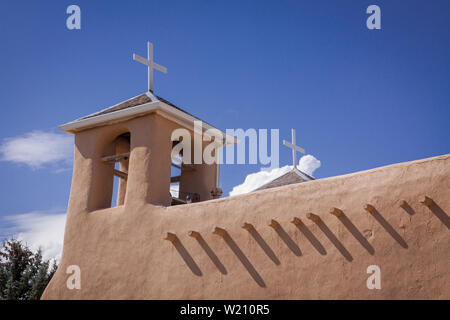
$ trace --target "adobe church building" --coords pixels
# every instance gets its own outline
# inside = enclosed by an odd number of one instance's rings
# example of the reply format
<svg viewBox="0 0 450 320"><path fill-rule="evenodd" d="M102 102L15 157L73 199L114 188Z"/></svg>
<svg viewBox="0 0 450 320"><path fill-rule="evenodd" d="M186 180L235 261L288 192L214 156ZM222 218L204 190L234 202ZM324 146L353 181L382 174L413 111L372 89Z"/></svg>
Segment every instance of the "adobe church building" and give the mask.
<svg viewBox="0 0 450 320"><path fill-rule="evenodd" d="M219 171L216 164L173 164L171 152L174 143L170 134L176 129L185 129L195 135L194 121L200 120L153 93L153 69L166 70L154 63L149 45L149 58L134 57L149 66L149 91L127 101L62 126L61 130L75 135L74 166L61 263L41 299L450 299L450 155L446 155L383 167L336 177L315 180L307 176L297 181L290 172L285 183L275 182L269 187L244 195L220 198ZM68 286L72 272L67 273L68 266L78 266L80 271L80 289ZM179 183L179 196L169 193L170 183ZM114 192L114 177L119 180L118 191ZM372 283L374 270L379 270L378 279ZM179 174L173 175L174 165ZM206 124L205 129L214 128Z"/></svg>

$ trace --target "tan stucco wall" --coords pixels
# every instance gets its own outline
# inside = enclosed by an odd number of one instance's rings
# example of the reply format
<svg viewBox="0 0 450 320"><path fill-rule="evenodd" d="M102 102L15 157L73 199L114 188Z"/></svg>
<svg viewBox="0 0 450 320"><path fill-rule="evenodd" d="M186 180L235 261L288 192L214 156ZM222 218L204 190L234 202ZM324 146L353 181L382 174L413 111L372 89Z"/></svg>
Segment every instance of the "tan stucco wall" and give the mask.
<svg viewBox="0 0 450 320"><path fill-rule="evenodd" d="M56 273L43 295L44 299L379 299L450 299L450 278L449 274L450 250L450 154L438 157L388 166L362 172L261 191L245 195L174 207L153 206L146 201L143 182L133 177L135 186L128 185L126 205L110 209L88 212L82 204L88 190L79 190L79 179L86 179L93 170L83 172L83 177L74 177L66 228L62 260ZM66 267L77 264L81 269L81 290L69 290L66 286ZM381 290L367 290L367 267L374 264L381 268ZM431 197L436 203L429 209L418 201L423 194ZM344 210L345 218L338 218L328 213L331 206ZM224 228L229 235L224 238L212 233L215 227ZM173 243L164 239L167 232L177 234L179 241ZM309 211L321 217L319 224L305 218ZM366 203L372 204L378 211L373 215L363 210ZM244 222L252 223L256 231L251 233L241 227ZM268 226L270 219L276 219L282 227L276 230ZM304 224L298 227L290 222L294 216L300 218ZM202 238L196 239L187 235L190 230L199 232ZM398 206L405 199L409 205L406 210ZM79 165L80 154L75 155L75 168ZM147 163L141 163L139 168L148 169ZM133 169L133 157L130 162L130 173Z"/></svg>
<svg viewBox="0 0 450 320"><path fill-rule="evenodd" d="M194 134L191 130L191 144L192 150L190 162L195 170L182 171L179 187L179 198L184 200L188 194L196 193L200 196L200 201L211 200L212 198L211 191L216 185L216 164L211 164L201 163L197 164L194 155L194 148L195 144L194 139ZM197 134L197 138L201 143L202 153L211 142L207 141L201 142L201 136Z"/></svg>

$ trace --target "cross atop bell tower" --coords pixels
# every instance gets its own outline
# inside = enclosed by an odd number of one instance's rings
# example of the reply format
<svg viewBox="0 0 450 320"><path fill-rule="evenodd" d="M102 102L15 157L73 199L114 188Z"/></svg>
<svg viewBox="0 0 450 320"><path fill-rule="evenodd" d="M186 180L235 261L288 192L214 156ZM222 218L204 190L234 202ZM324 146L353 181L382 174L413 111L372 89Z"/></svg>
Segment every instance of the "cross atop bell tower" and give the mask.
<svg viewBox="0 0 450 320"><path fill-rule="evenodd" d="M153 45L151 42L147 42L147 59L144 58L136 54L133 54L133 60L137 61L147 66L148 68L148 91L153 92L154 88L153 73L153 69L155 69L162 72L166 74L168 69L158 64L153 61Z"/></svg>

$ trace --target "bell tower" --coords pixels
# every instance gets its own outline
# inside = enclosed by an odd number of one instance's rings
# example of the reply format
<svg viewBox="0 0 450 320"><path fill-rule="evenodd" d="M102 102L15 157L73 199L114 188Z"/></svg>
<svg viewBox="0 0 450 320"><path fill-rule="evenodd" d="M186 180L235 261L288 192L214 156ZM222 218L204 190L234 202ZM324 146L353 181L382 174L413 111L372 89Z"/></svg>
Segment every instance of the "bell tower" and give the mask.
<svg viewBox="0 0 450 320"><path fill-rule="evenodd" d="M93 211L110 207L115 205L120 206L138 202L167 206L208 200L219 197L221 193L218 183L219 173L217 162L209 163L194 158L195 149L200 142L200 154L203 155L207 146L215 143L212 153L213 157L228 140L234 143L234 139L222 132L154 94L150 91L98 112L60 126L61 130L75 135L75 146L73 180L69 204L69 209L75 206L80 210ZM174 184L178 184L178 195L171 194L170 189ZM118 190L113 193L114 177L118 180ZM213 139L208 132L216 132ZM197 128L201 123L201 133ZM181 129L182 135L176 135ZM183 147L177 146L182 143ZM190 154L188 159L186 153Z"/></svg>
<svg viewBox="0 0 450 320"><path fill-rule="evenodd" d="M60 126L61 130L75 135L74 169L68 210L90 212L116 206L123 206L145 204L164 206L176 205L208 200L220 197L222 192L219 186L219 161L205 161L202 156L205 151L213 149L212 155L217 160L221 147L226 144L234 144L236 140L166 100L153 93L153 69L167 73L167 69L153 61L153 45L148 42L148 55L147 59L134 54L133 59L148 66L148 92L100 111Z"/></svg>

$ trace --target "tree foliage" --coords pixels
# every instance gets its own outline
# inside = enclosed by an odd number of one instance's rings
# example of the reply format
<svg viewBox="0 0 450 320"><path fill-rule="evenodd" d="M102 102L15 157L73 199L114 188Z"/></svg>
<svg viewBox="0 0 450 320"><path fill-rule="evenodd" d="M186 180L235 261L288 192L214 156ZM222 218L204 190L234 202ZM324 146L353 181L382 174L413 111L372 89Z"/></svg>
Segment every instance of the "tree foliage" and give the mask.
<svg viewBox="0 0 450 320"><path fill-rule="evenodd" d="M0 250L0 300L36 300L40 298L45 288L55 272L57 267L56 263L49 260L44 260L42 256L41 250L34 252L30 250L27 246L20 241L11 239L4 242Z"/></svg>

